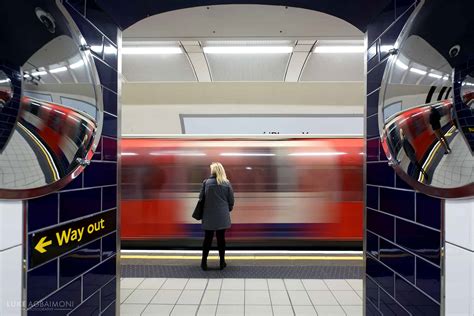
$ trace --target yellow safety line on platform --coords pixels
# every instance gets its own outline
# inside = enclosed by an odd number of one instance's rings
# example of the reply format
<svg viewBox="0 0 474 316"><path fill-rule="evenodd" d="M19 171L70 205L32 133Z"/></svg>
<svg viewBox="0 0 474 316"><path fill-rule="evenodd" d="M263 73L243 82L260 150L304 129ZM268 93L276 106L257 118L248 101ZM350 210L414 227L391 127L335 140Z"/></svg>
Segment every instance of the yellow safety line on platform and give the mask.
<svg viewBox="0 0 474 316"><path fill-rule="evenodd" d="M226 256L226 259L233 260L327 260L338 261L359 260L363 260L363 256ZM184 260L200 260L202 256L187 256L171 255L167 256L159 255L121 255L121 259L160 259L169 260L173 259ZM218 256L209 256L208 259L218 259Z"/></svg>

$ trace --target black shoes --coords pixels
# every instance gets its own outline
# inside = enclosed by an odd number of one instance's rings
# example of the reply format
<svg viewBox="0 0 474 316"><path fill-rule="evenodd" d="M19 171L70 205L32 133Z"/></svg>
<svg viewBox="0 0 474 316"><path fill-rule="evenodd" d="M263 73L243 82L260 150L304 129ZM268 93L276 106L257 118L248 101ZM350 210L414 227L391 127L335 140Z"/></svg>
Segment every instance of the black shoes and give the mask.
<svg viewBox="0 0 474 316"><path fill-rule="evenodd" d="M207 263L205 262L201 262L201 268L203 271L207 271L208 270Z"/></svg>
<svg viewBox="0 0 474 316"><path fill-rule="evenodd" d="M223 270L227 265L225 261L221 261L223 262L220 262L220 270Z"/></svg>

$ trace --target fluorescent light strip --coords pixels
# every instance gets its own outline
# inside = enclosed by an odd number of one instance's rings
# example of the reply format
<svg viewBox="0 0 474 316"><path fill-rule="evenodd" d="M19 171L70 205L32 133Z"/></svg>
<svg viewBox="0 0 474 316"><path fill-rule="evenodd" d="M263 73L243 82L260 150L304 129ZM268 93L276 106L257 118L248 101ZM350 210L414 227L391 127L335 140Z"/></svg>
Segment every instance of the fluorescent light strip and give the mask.
<svg viewBox="0 0 474 316"><path fill-rule="evenodd" d="M275 154L271 153L221 153L220 156L275 156Z"/></svg>
<svg viewBox="0 0 474 316"><path fill-rule="evenodd" d="M331 251L323 251L291 250L275 250L277 251L269 250L226 250L226 254L276 254L317 254L319 255L328 254L332 255L337 254L347 254L360 255L364 252L360 251L337 251L339 250ZM125 254L129 253L131 254L135 253L139 253L148 254L146 253L155 254L200 254L203 252L200 250L164 250L146 249L142 250L128 249L121 249L120 252ZM210 250L210 254L216 254L219 252L216 250Z"/></svg>
<svg viewBox="0 0 474 316"><path fill-rule="evenodd" d="M164 47L138 46L129 46L127 47L123 47L122 50L122 54L131 55L157 55L166 54L164 55L173 54L181 54L182 52L181 48L179 47Z"/></svg>
<svg viewBox="0 0 474 316"><path fill-rule="evenodd" d="M408 70L411 72L416 73L422 75L426 75L427 73L426 71L416 68L413 67Z"/></svg>
<svg viewBox="0 0 474 316"><path fill-rule="evenodd" d="M83 66L84 64L83 60L80 60L74 63L69 66L71 69L75 69Z"/></svg>
<svg viewBox="0 0 474 316"><path fill-rule="evenodd" d="M365 50L364 46L316 46L314 49L314 53L363 53Z"/></svg>
<svg viewBox="0 0 474 316"><path fill-rule="evenodd" d="M440 79L442 78L442 76L437 74L431 73L429 73L428 76L433 78Z"/></svg>
<svg viewBox="0 0 474 316"><path fill-rule="evenodd" d="M122 152L121 155L124 156L135 156L139 155L137 153L129 152Z"/></svg>
<svg viewBox="0 0 474 316"><path fill-rule="evenodd" d="M35 72L32 72L31 75L34 76L38 76L45 75L48 73L45 71L39 71Z"/></svg>
<svg viewBox="0 0 474 316"><path fill-rule="evenodd" d="M401 61L400 60L396 60L395 64L400 68L404 70L408 69L409 68L408 65L407 65Z"/></svg>
<svg viewBox="0 0 474 316"><path fill-rule="evenodd" d="M10 79L2 79L4 80L0 80L0 84L3 83L9 83L10 81Z"/></svg>
<svg viewBox="0 0 474 316"><path fill-rule="evenodd" d="M207 156L206 153L199 152L195 152L177 151L164 151L162 152L152 152L148 155L157 156L171 155L182 156Z"/></svg>
<svg viewBox="0 0 474 316"><path fill-rule="evenodd" d="M67 71L67 67L63 66L64 67L60 67L52 69L49 70L50 73L57 73Z"/></svg>
<svg viewBox="0 0 474 316"><path fill-rule="evenodd" d="M448 80L449 78L449 76L445 75L446 76L442 77L442 80Z"/></svg>
<svg viewBox="0 0 474 316"><path fill-rule="evenodd" d="M209 54L288 54L293 52L293 47L289 46L208 46L203 48L204 53Z"/></svg>
<svg viewBox="0 0 474 316"><path fill-rule="evenodd" d="M292 153L288 155L291 156L331 156L344 155L348 153L343 152L301 152L299 153Z"/></svg>

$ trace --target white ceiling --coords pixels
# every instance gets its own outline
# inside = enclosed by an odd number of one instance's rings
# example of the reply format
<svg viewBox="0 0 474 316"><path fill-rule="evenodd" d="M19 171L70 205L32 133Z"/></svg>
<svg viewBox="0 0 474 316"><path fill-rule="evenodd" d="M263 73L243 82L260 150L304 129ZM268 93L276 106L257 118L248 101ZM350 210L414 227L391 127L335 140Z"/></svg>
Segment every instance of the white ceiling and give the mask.
<svg viewBox="0 0 474 316"><path fill-rule="evenodd" d="M183 54L167 55L122 55L122 74L125 82L201 82L258 81L281 82L336 81L363 81L364 53L350 53L322 54L312 52L313 46L337 44L341 45L350 44L363 45L363 34L353 26L338 18L322 13L308 10L275 6L253 5L218 5L220 6L200 7L174 11L150 17L135 24L123 32L123 46L173 46L182 48ZM293 46L293 52L285 54L205 54L202 48L209 46Z"/></svg>

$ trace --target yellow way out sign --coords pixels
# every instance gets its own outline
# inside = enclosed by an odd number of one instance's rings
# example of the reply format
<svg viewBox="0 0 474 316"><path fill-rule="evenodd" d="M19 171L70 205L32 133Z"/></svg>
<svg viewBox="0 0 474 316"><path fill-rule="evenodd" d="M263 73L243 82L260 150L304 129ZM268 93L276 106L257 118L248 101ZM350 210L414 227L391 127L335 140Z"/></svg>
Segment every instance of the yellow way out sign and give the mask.
<svg viewBox="0 0 474 316"><path fill-rule="evenodd" d="M39 232L32 234L29 239L29 269L38 265L55 258L71 250L101 237L115 230L116 230L116 211L112 210L107 212L101 213L75 221L67 223Z"/></svg>

